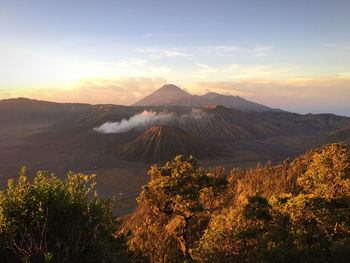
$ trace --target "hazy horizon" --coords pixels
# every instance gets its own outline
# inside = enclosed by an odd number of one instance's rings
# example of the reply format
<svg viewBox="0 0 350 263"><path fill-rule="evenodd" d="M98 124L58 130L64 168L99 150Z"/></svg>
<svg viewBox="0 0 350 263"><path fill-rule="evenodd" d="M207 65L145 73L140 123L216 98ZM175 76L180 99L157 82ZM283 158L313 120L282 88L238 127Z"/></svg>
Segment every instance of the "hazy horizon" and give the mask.
<svg viewBox="0 0 350 263"><path fill-rule="evenodd" d="M347 31L350 26L350 1L333 1L319 0L283 2L275 0L263 1L137 1L130 2L116 1L30 1L5 0L0 2L0 67L0 99L22 97L59 102L77 102L95 104L110 104L130 105L167 83L174 83L192 94L201 95L211 91L227 95L237 95L249 100L271 107L299 113L332 113L350 116L350 36Z"/></svg>
<svg viewBox="0 0 350 263"><path fill-rule="evenodd" d="M107 103L95 103L76 101L71 101L67 100L57 101L53 99L45 99L35 98L25 97L21 96L23 97L14 97L4 98L5 100L8 99L22 99L20 98L35 100L52 102L57 103L79 103L95 105L108 104L126 106L132 106L135 102L139 101L138 100L130 104ZM294 113L303 114L328 114L328 113L332 114L336 114L342 116L346 116L350 117L350 114L344 114L335 112L317 111L312 112L310 111L297 111L289 110L281 108L277 108L275 109L279 109ZM191 94L190 92L190 95L198 95L196 94ZM271 105L263 105L268 107ZM229 95L231 94L227 94L225 95ZM140 98L141 99L145 97ZM203 93L206 94L208 93ZM257 101L252 101L255 102Z"/></svg>

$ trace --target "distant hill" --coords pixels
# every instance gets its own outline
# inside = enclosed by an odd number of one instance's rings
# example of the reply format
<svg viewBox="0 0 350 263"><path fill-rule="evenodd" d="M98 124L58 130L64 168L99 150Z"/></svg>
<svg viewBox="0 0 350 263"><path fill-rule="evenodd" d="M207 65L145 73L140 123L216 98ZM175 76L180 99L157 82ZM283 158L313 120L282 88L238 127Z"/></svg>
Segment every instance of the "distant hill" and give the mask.
<svg viewBox="0 0 350 263"><path fill-rule="evenodd" d="M349 126L347 127L346 127L331 133L330 134L328 137L328 140L331 141L343 142L349 144L350 144L350 126Z"/></svg>
<svg viewBox="0 0 350 263"><path fill-rule="evenodd" d="M213 146L198 139L193 137L178 127L164 126L154 126L146 131L140 136L131 142L123 146L119 152L117 153L120 158L131 161L152 162L165 161L170 159L181 153L186 156L192 155L198 158L206 158L216 156L220 151L219 147Z"/></svg>
<svg viewBox="0 0 350 263"><path fill-rule="evenodd" d="M200 96L196 95L192 95L186 92L180 88L171 84L169 84L162 87L134 104L133 106L173 106L196 107L200 107L212 105L221 105L225 107L242 111L246 111L265 112L269 111L278 112L282 112L282 110L276 109L271 108L242 98L238 96L223 95L216 93L209 93L205 95Z"/></svg>
<svg viewBox="0 0 350 263"><path fill-rule="evenodd" d="M15 122L50 121L55 121L66 117L73 114L82 112L86 110L92 106L88 104L76 103L59 103L37 100L25 98L15 98L13 99L8 99L0 100L0 121L5 122Z"/></svg>

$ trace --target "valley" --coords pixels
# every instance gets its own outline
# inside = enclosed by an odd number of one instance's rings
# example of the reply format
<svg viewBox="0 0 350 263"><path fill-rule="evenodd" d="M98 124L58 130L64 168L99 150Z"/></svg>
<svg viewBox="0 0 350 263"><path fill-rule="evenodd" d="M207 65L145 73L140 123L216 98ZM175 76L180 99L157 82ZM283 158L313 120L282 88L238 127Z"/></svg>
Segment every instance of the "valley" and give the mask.
<svg viewBox="0 0 350 263"><path fill-rule="evenodd" d="M0 131L0 180L1 188L6 187L8 178L15 177L22 166L27 166L28 178L34 178L37 170L47 170L63 178L68 171L97 174L97 190L102 197L109 197L116 194L120 200L120 214L130 213L136 204L135 198L141 190L141 186L147 183L149 179L147 172L153 163L161 164L178 154L192 155L199 160L202 167L222 166L228 171L236 167L247 169L260 163L264 164L271 160L274 165L289 157L294 158L308 149L318 147L327 143L341 141L349 144L350 118L329 114L312 114L302 115L280 111L243 111L216 105L198 107L170 106L128 106L108 105L62 104L24 99L0 100L0 119L2 123ZM112 133L101 133L93 129L107 122L115 122L119 125L123 119L126 126L131 118L141 113L152 116L167 116L162 119L149 119L141 125L137 125L126 132ZM11 118L7 117L11 111Z"/></svg>

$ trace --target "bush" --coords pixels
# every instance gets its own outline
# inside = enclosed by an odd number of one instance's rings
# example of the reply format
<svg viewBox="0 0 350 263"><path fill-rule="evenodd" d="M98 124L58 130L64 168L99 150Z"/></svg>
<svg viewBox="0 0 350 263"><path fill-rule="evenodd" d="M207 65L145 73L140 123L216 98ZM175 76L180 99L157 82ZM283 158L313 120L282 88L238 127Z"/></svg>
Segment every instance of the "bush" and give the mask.
<svg viewBox="0 0 350 263"><path fill-rule="evenodd" d="M0 192L0 262L16 262L20 260L24 262L96 262L116 260L120 255L123 248L122 239L114 236L117 222L113 214L114 209L113 200L98 199L96 192L92 192L95 184L93 175L74 174L68 173L65 180L60 180L53 174L49 175L47 172L39 171L33 183L28 183L25 174L25 169L22 169L17 184L12 179L8 181L8 188L6 192Z"/></svg>

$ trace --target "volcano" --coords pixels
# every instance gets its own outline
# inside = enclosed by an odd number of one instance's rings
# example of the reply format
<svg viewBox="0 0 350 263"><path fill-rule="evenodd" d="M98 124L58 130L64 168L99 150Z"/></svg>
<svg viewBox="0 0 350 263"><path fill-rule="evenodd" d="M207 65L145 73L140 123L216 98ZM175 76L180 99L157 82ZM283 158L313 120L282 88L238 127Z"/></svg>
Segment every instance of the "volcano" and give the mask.
<svg viewBox="0 0 350 263"><path fill-rule="evenodd" d="M159 89L134 104L133 106L162 106L166 105L171 104L170 102L174 100L180 99L180 100L187 97L191 97L191 95L185 91L178 87L172 84L168 84L163 86Z"/></svg>
<svg viewBox="0 0 350 263"><path fill-rule="evenodd" d="M227 108L248 112L283 112L282 110L270 108L270 107L247 100L238 96L224 95L212 92L205 95L197 96L199 95L192 95L187 92L179 87L175 85L171 84L167 84L152 93L144 98L132 105L135 106L157 106L172 107L176 106L181 107L199 107L215 105L221 105Z"/></svg>
<svg viewBox="0 0 350 263"><path fill-rule="evenodd" d="M121 159L138 162L157 162L170 160L179 154L187 156L192 155L197 158L202 159L208 158L216 156L220 153L220 148L193 137L178 127L166 126L154 126L146 131L140 136L131 142L125 145L118 151L117 155Z"/></svg>

